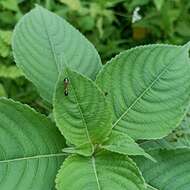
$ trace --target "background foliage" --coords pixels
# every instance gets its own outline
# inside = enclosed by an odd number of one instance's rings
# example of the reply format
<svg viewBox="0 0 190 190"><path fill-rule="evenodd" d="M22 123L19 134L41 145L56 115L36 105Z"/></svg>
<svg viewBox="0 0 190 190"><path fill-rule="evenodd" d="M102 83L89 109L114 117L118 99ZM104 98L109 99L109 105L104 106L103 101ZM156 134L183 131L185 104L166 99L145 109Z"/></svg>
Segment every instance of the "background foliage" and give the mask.
<svg viewBox="0 0 190 190"><path fill-rule="evenodd" d="M0 0L0 96L6 96L30 105L40 111L44 113L48 114L51 109L50 105L43 101L42 100L37 93L35 87L23 77L21 71L16 68L14 63L10 45L11 43L12 30L19 19L32 8L34 7L35 3L41 4L48 9L65 18L73 25L77 28L95 45L99 52L104 63L116 54L124 50L141 44L160 43L185 44L190 38L190 0L109 0L111 1L103 0L30 0Z"/></svg>

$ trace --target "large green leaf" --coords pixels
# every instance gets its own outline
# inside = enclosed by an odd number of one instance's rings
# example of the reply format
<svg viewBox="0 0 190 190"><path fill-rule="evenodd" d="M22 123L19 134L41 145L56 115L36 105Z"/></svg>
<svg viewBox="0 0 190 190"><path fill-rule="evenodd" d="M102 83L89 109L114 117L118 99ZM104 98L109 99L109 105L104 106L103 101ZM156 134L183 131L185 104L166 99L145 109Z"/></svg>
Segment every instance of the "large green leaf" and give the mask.
<svg viewBox="0 0 190 190"><path fill-rule="evenodd" d="M62 74L58 82L56 87L56 91L54 99L54 116L57 124L60 130L67 140L72 144L77 146L85 144L88 144L92 146L88 146L91 150L92 153L94 150L94 145L101 143L107 137L111 131L112 125L111 126L112 119L111 115L110 107L106 101L104 94L100 90L95 84L94 82L78 73L66 68ZM66 78L69 82L67 87L68 96L65 95L65 86L64 81Z"/></svg>
<svg viewBox="0 0 190 190"><path fill-rule="evenodd" d="M60 170L56 179L56 184L57 190L99 190L145 190L145 184L138 169L132 160L125 156L113 153L107 152L102 152L104 153L99 153L95 156L86 158L81 156L77 156L75 155L68 158L63 164Z"/></svg>
<svg viewBox="0 0 190 190"><path fill-rule="evenodd" d="M147 150L152 150L162 148L170 150L172 149L185 148L190 148L190 113L190 109L181 123L179 127L172 131L173 132L166 137L162 139L152 140L142 143L141 142L141 146Z"/></svg>
<svg viewBox="0 0 190 190"><path fill-rule="evenodd" d="M113 126L115 130L122 131L136 139L149 139L160 138L169 134L172 130L178 126L183 117L190 98L190 62L188 54L189 47L188 44L185 46L159 45L150 45L137 47L124 52L117 56L108 63L100 73L97 78L97 83L106 94L109 101L113 106L114 116L114 121Z"/></svg>
<svg viewBox="0 0 190 190"><path fill-rule="evenodd" d="M154 187L159 189L162 190L189 190L190 184L190 149L186 148L183 149L169 150L163 149L165 150L154 150L147 152L150 153L157 161L157 163L154 163L148 160L141 158L136 159L137 164L140 168L147 183L148 183Z"/></svg>
<svg viewBox="0 0 190 190"><path fill-rule="evenodd" d="M59 17L45 9L39 6L38 6L23 17L17 25L14 31L13 38L13 49L15 60L17 64L23 71L28 79L34 83L38 89L42 97L51 103L56 82L59 74L63 69L65 65L69 65L73 69L93 79L94 79L97 73L101 67L101 62L98 54L94 47L90 42L68 23L63 19Z"/></svg>
<svg viewBox="0 0 190 190"><path fill-rule="evenodd" d="M143 150L131 137L126 134L115 131L113 131L109 139L102 145L101 144L101 148L114 152L126 155L141 155L147 157L147 158L152 160L155 161L152 157Z"/></svg>
<svg viewBox="0 0 190 190"><path fill-rule="evenodd" d="M14 102L11 100L0 98L0 190L24 190L28 189L33 190L50 190L54 189L54 181L57 171L64 159L64 154L60 151L64 146L64 139L54 125L44 116L36 112L27 106L19 103Z"/></svg>

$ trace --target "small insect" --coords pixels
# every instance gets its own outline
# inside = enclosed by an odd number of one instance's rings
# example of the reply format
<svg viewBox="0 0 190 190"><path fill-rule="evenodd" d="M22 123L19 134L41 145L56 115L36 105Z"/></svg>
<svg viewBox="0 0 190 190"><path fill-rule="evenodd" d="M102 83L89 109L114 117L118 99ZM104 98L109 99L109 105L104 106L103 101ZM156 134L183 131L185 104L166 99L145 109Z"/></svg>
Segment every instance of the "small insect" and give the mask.
<svg viewBox="0 0 190 190"><path fill-rule="evenodd" d="M65 96L68 96L68 90L69 80L70 79L66 78L64 80L64 92Z"/></svg>
<svg viewBox="0 0 190 190"><path fill-rule="evenodd" d="M108 92L105 92L105 96L109 95L108 94Z"/></svg>

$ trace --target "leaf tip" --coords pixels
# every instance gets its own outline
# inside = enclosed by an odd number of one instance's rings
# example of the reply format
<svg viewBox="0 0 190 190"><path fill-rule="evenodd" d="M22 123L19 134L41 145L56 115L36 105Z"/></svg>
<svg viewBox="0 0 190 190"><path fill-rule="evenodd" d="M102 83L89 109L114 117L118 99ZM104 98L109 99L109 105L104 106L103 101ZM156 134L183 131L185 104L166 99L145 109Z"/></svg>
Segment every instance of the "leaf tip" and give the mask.
<svg viewBox="0 0 190 190"><path fill-rule="evenodd" d="M36 10L41 11L45 11L43 10L49 11L42 6L36 3L35 4L35 8L32 10L34 10L38 11Z"/></svg>
<svg viewBox="0 0 190 190"><path fill-rule="evenodd" d="M35 8L41 8L41 6L39 4L35 3L34 6L35 4Z"/></svg>
<svg viewBox="0 0 190 190"><path fill-rule="evenodd" d="M183 47L188 51L190 51L190 41L186 43Z"/></svg>

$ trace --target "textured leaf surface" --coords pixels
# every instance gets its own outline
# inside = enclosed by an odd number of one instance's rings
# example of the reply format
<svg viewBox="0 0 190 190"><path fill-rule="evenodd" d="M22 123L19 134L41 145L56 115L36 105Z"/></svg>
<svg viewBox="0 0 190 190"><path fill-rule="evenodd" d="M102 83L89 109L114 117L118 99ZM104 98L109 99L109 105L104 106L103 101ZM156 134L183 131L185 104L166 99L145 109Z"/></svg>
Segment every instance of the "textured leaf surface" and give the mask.
<svg viewBox="0 0 190 190"><path fill-rule="evenodd" d="M190 184L190 149L177 149L175 150L153 150L149 152L157 161L157 163L154 163L148 160L138 158L136 161L138 166L139 166L147 183L158 189L163 190L189 190Z"/></svg>
<svg viewBox="0 0 190 190"><path fill-rule="evenodd" d="M162 149L169 149L167 150L182 148L190 148L190 110L189 110L185 117L178 128L177 128L170 134L166 137L162 139L153 140L142 143L141 146L147 150L152 150L161 148Z"/></svg>
<svg viewBox="0 0 190 190"><path fill-rule="evenodd" d="M58 169L60 165L64 160L64 156L61 150L64 146L64 139L54 125L46 118L33 110L27 106L23 105L19 103L16 103L11 100L1 98L0 101L0 170L0 189L3 190L45 190L43 189L50 190L54 189L54 180Z"/></svg>
<svg viewBox="0 0 190 190"><path fill-rule="evenodd" d="M110 108L107 103L103 94L97 87L94 82L79 74L67 68L65 69L58 82L56 87L56 91L54 99L54 115L58 126L60 130L67 140L72 144L78 146L86 143L90 144L93 152L93 146L100 143L108 136L111 131L112 126L111 124L112 120ZM68 96L65 96L65 88L64 79L68 79L69 81L67 88L68 92Z"/></svg>
<svg viewBox="0 0 190 190"><path fill-rule="evenodd" d="M147 139L160 138L170 133L172 129L176 128L184 115L184 111L189 103L190 95L190 63L188 53L189 48L188 45L184 46L156 45L150 45L146 46L143 46L131 49L117 56L107 64L97 78L97 82L103 91L108 93L107 98L113 106L113 110L115 114L113 126L115 130L121 131L136 139Z"/></svg>
<svg viewBox="0 0 190 190"><path fill-rule="evenodd" d="M154 160L151 156L144 151L133 139L126 134L115 131L113 131L108 141L105 142L101 147L107 150L118 153L126 155L141 155L147 157L149 159Z"/></svg>
<svg viewBox="0 0 190 190"><path fill-rule="evenodd" d="M85 158L78 156L72 156L67 159L63 164L60 170L56 179L56 186L58 190L100 190L146 190L145 185L140 173L133 161L126 156L108 152L102 152L104 153L99 153L94 157Z"/></svg>
<svg viewBox="0 0 190 190"><path fill-rule="evenodd" d="M42 97L51 103L56 82L59 74L63 69L64 65L68 65L72 68L85 75L93 79L94 79L97 73L101 67L101 62L98 53L90 42L68 23L63 19L59 17L45 9L39 6L38 6L23 17L17 25L14 32L13 39L13 49L15 60L17 64L23 71L28 79L34 83L38 89Z"/></svg>

